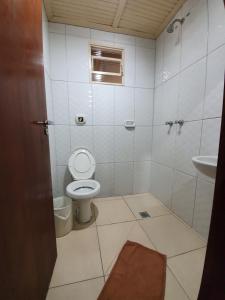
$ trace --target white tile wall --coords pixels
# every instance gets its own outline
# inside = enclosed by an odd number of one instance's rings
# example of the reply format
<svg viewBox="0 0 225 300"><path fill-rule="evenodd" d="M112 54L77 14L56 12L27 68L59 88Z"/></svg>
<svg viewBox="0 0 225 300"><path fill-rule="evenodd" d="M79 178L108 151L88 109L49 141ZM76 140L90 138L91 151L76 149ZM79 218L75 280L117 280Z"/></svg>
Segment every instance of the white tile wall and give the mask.
<svg viewBox="0 0 225 300"><path fill-rule="evenodd" d="M204 117L206 118L217 117L221 117L223 98L224 80L225 58L225 46L222 46L213 52L208 56L207 71L206 90L206 94L204 110Z"/></svg>
<svg viewBox="0 0 225 300"><path fill-rule="evenodd" d="M179 99L178 114L178 119L183 119L187 121L198 120L202 118L205 90L206 66L206 58L203 58L202 60L186 69L180 75Z"/></svg>
<svg viewBox="0 0 225 300"><path fill-rule="evenodd" d="M182 47L181 64L181 68L183 69L197 61L199 59L207 54L207 38L208 34L207 5L207 0L199 0L195 1L191 0L188 0L184 5L181 11L181 15L185 17L188 12L190 12L190 16L186 17L185 21L182 26Z"/></svg>
<svg viewBox="0 0 225 300"><path fill-rule="evenodd" d="M174 183L172 197L172 210L181 218L187 223L192 227L193 211L194 211L195 199L196 181L194 177L180 172L175 171L174 176Z"/></svg>
<svg viewBox="0 0 225 300"><path fill-rule="evenodd" d="M209 182L198 180L197 184L197 188L195 205L194 216L193 227L201 234L206 238L208 237L209 227L210 223L212 206L214 190L214 184Z"/></svg>
<svg viewBox="0 0 225 300"><path fill-rule="evenodd" d="M126 195L133 194L133 171L134 173L133 163L129 162L125 162L121 163L115 163L115 178L114 176L115 184L115 189L114 191L115 195Z"/></svg>
<svg viewBox="0 0 225 300"><path fill-rule="evenodd" d="M136 58L135 63L136 61L135 68L136 71L135 76L135 86L137 87L150 88L154 88L154 72L149 72L149 70L154 70L155 66L155 51L156 50L137 46L139 47L136 47Z"/></svg>
<svg viewBox="0 0 225 300"><path fill-rule="evenodd" d="M150 190L150 178L151 162L149 161L145 161L143 162L134 162L134 191L133 189L134 194L143 193L145 193Z"/></svg>
<svg viewBox="0 0 225 300"><path fill-rule="evenodd" d="M208 43L209 51L213 50L219 46L225 43L225 28L224 23L225 15L224 4L222 0L208 0L209 16L209 34Z"/></svg>
<svg viewBox="0 0 225 300"><path fill-rule="evenodd" d="M71 125L75 125L75 116L78 114L84 114L84 115L86 119L86 125L92 125L93 123L93 103L92 88L90 84L86 83L80 83L68 82L68 86L69 108L69 122Z"/></svg>
<svg viewBox="0 0 225 300"><path fill-rule="evenodd" d="M121 86L117 86L119 87L115 87L115 125L124 125L124 121L127 120L134 120L134 89L129 87Z"/></svg>
<svg viewBox="0 0 225 300"><path fill-rule="evenodd" d="M207 238L215 181L197 172L192 163L191 158L196 155L217 155L218 151L224 83L225 55L225 25L224 21L225 13L223 0L187 0L177 15L186 18L181 28L180 24L176 25L173 35L165 31L161 34L156 43L156 61L153 136L153 142L151 176L151 192L169 206L172 197L172 210L185 221ZM183 127L174 124L172 131L175 135L167 133L168 127L164 125L165 121L185 120ZM173 83L176 77L178 84ZM190 15L186 16L189 11Z"/></svg>
<svg viewBox="0 0 225 300"><path fill-rule="evenodd" d="M150 191L159 199L169 208L171 208L172 185L173 181L173 169L160 164L159 164L152 162L151 165L150 186Z"/></svg>
<svg viewBox="0 0 225 300"><path fill-rule="evenodd" d="M154 77L155 49L155 41L146 39L85 28L53 23L49 23L49 32L51 79L51 84L53 96L54 120L56 125L54 126L56 143L55 148L56 155L54 165L56 170L57 180L56 194L61 195L65 189L61 182L66 169L67 162L71 152L80 146L92 151L97 163L95 178L102 184L100 196L109 196L115 194L133 193L133 189L144 192L149 190L149 182L152 135ZM90 83L89 64L89 42L124 48L124 86L119 86ZM78 126L75 122L76 114L84 114L86 118L86 125ZM124 120L134 120L137 127L133 130L124 129ZM135 161L141 162L134 166ZM146 173L146 179L142 178Z"/></svg>

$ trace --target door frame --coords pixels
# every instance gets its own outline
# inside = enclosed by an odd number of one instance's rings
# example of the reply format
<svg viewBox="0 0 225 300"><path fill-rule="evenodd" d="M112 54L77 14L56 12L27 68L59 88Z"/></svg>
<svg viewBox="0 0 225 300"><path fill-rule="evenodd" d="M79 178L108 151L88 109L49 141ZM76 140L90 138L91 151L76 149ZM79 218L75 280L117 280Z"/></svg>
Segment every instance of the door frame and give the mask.
<svg viewBox="0 0 225 300"><path fill-rule="evenodd" d="M198 300L225 299L225 80L224 82L224 91L223 104L222 117L218 158L217 172L215 186L211 220L209 235L202 279L199 293Z"/></svg>

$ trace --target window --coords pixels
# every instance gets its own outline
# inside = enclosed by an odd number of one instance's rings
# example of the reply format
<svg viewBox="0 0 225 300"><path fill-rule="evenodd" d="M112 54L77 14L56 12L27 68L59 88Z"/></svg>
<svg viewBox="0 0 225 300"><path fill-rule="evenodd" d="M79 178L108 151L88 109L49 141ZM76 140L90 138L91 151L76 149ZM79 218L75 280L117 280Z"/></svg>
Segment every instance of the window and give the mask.
<svg viewBox="0 0 225 300"><path fill-rule="evenodd" d="M120 84L120 86L123 82L123 49L111 48L95 45L91 45L91 76L92 82L101 83L116 84Z"/></svg>

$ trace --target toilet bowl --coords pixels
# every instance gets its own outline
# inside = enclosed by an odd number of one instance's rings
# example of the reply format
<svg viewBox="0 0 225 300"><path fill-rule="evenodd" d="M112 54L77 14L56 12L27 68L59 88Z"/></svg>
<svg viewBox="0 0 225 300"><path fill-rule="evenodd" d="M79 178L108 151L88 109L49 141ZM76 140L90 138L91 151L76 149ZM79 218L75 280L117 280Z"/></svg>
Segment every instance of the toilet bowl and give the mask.
<svg viewBox="0 0 225 300"><path fill-rule="evenodd" d="M81 148L74 151L69 159L68 166L69 171L74 181L67 185L66 190L67 195L73 200L77 201L78 206L77 217L79 222L82 223L88 222L92 218L91 206L91 202L92 198L99 194L100 190L100 184L98 181L91 179L95 171L95 162L94 158L90 152L86 149Z"/></svg>

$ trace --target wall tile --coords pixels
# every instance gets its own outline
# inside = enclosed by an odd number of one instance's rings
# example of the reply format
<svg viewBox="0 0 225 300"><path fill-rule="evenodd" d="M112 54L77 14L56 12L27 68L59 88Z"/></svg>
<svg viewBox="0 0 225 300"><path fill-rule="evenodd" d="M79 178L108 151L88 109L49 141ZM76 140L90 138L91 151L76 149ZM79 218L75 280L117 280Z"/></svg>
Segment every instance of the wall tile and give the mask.
<svg viewBox="0 0 225 300"><path fill-rule="evenodd" d="M86 118L86 125L92 125L93 119L93 103L92 88L90 84L69 82L68 84L69 102L70 124L75 126L75 116L78 114L84 114Z"/></svg>
<svg viewBox="0 0 225 300"><path fill-rule="evenodd" d="M65 34L66 26L65 24L61 24L57 23L48 22L48 29L50 33L52 33Z"/></svg>
<svg viewBox="0 0 225 300"><path fill-rule="evenodd" d="M66 34L69 35L90 39L90 29L88 28L74 26L68 25L66 25Z"/></svg>
<svg viewBox="0 0 225 300"><path fill-rule="evenodd" d="M198 1L188 0L184 5L182 11L182 16L186 16L189 11L190 15L186 17L185 21L182 26L182 69L183 69L196 61L202 57L206 55L207 49L208 22L207 19L207 0L196 0Z"/></svg>
<svg viewBox="0 0 225 300"><path fill-rule="evenodd" d="M178 95L178 76L176 76L165 83L164 86L163 96L160 110L161 110L160 124L165 124L166 121L172 121L176 120L177 116Z"/></svg>
<svg viewBox="0 0 225 300"><path fill-rule="evenodd" d="M54 118L53 103L51 87L51 81L49 75L47 71L45 71L44 74L45 84L46 100L46 104L48 119L52 121L54 121Z"/></svg>
<svg viewBox="0 0 225 300"><path fill-rule="evenodd" d="M194 220L193 225L195 230L196 230L207 239L209 230L211 214L212 206L213 202L214 188L214 184L209 182L198 180L197 185L196 200L195 205L194 216Z"/></svg>
<svg viewBox="0 0 225 300"><path fill-rule="evenodd" d="M75 150L79 148L85 148L93 154L94 154L94 146L93 131L93 127L91 126L70 126L71 144L71 153Z"/></svg>
<svg viewBox="0 0 225 300"><path fill-rule="evenodd" d="M55 124L69 124L69 104L68 99L67 82L61 81L52 81L51 85L52 85L53 104L54 108L54 120Z"/></svg>
<svg viewBox="0 0 225 300"><path fill-rule="evenodd" d="M196 169L193 164L192 161L192 157L195 156L199 155L200 147L201 131L202 125L202 121L196 121L192 122L185 122L183 126L181 128L178 124L176 129L177 131L176 135L175 148L175 165L174 163L175 168L191 175L196 175Z"/></svg>
<svg viewBox="0 0 225 300"><path fill-rule="evenodd" d="M96 84L92 86L93 88L93 93L94 113L94 124L97 125L113 125L114 123L114 88L113 86Z"/></svg>
<svg viewBox="0 0 225 300"><path fill-rule="evenodd" d="M135 88L135 121L136 125L144 125L151 126L153 121L153 89L147 89Z"/></svg>
<svg viewBox="0 0 225 300"><path fill-rule="evenodd" d="M117 125L124 125L125 120L134 120L134 89L132 88L126 87L120 86L122 87L115 87L115 120L114 124Z"/></svg>
<svg viewBox="0 0 225 300"><path fill-rule="evenodd" d="M115 41L115 34L110 32L101 31L99 30L91 29L91 38L92 40L97 42L100 41L104 41L114 43Z"/></svg>
<svg viewBox="0 0 225 300"><path fill-rule="evenodd" d="M94 153L97 164L98 163L113 162L114 160L114 130L113 126L97 126L95 127L94 128Z"/></svg>
<svg viewBox="0 0 225 300"><path fill-rule="evenodd" d="M217 155L218 153L219 145L220 133L221 119L219 118L214 118L216 119L212 119L204 120L203 123L202 134L201 138L201 142L200 155ZM216 179L214 179L199 172L198 171L198 176L200 179L208 181L214 183Z"/></svg>
<svg viewBox="0 0 225 300"><path fill-rule="evenodd" d="M152 159L153 161L173 167L174 165L174 154L175 134L175 129L174 125L171 129L169 126L163 125L159 125L161 126L154 126L153 129L153 142L152 155Z"/></svg>
<svg viewBox="0 0 225 300"><path fill-rule="evenodd" d="M100 182L101 187L99 196L101 197L105 197L112 196L114 192L114 164L112 163L108 164L97 164L96 167L95 175L95 179Z"/></svg>
<svg viewBox="0 0 225 300"><path fill-rule="evenodd" d="M133 45L135 45L135 38L136 37L123 34L114 34L115 36L115 41L116 45L118 43L126 44L135 46Z"/></svg>
<svg viewBox="0 0 225 300"><path fill-rule="evenodd" d="M210 0L208 1L209 15L209 31L208 50L211 51L221 45L225 43L225 28L224 23L225 15L224 4L222 0Z"/></svg>
<svg viewBox="0 0 225 300"><path fill-rule="evenodd" d="M171 208L171 197L172 193L173 175L173 169L162 165L158 164L152 162L151 165L150 187L150 189L151 193L157 197L161 201L169 208Z"/></svg>
<svg viewBox="0 0 225 300"><path fill-rule="evenodd" d="M219 118L215 118L217 119L212 119L204 120L203 123L202 136L200 154L203 155L217 155L218 153L219 142L220 134L221 119Z"/></svg>
<svg viewBox="0 0 225 300"><path fill-rule="evenodd" d="M116 48L117 47L124 49L124 64L123 68L124 76L124 85L127 86L133 87L135 84L135 47L130 45L124 44L120 43L122 44L116 44Z"/></svg>
<svg viewBox="0 0 225 300"><path fill-rule="evenodd" d="M135 41L136 46L138 46L146 48L155 49L155 41L156 40L143 38L137 37L136 36Z"/></svg>
<svg viewBox="0 0 225 300"><path fill-rule="evenodd" d="M152 127L136 127L134 133L135 137L134 138L134 160L137 161L146 161L151 159L151 155L152 137Z"/></svg>
<svg viewBox="0 0 225 300"><path fill-rule="evenodd" d="M156 87L162 83L163 78L164 54L164 48L165 34L163 31L156 41L156 59L155 76L155 85Z"/></svg>
<svg viewBox="0 0 225 300"><path fill-rule="evenodd" d="M225 46L223 46L212 53L208 56L207 69L206 92L205 104L204 109L204 116L205 118L216 117L220 117L222 112L223 96L224 82L225 60Z"/></svg>
<svg viewBox="0 0 225 300"><path fill-rule="evenodd" d="M61 196L66 195L66 187L71 181L72 183L72 178L70 174L67 166L56 166L57 182L57 197Z"/></svg>
<svg viewBox="0 0 225 300"><path fill-rule="evenodd" d="M136 64L135 68L136 68L135 86L137 87L150 88L154 88L154 82L155 62L154 64L155 56L155 50L153 49L149 49L141 47L136 47Z"/></svg>
<svg viewBox="0 0 225 300"><path fill-rule="evenodd" d="M115 160L116 162L133 161L133 155L134 135L134 130L130 129L127 129L123 126L116 126L115 129L115 149L114 147L115 154Z"/></svg>
<svg viewBox="0 0 225 300"><path fill-rule="evenodd" d="M147 162L134 162L134 194L140 193L144 193L149 192L150 188L150 172L151 164L150 160L149 162L145 161Z"/></svg>
<svg viewBox="0 0 225 300"><path fill-rule="evenodd" d="M179 93L179 100L178 119L189 120L198 120L202 118L203 107L205 91L206 66L206 60L205 58L197 63L191 66L180 74Z"/></svg>
<svg viewBox="0 0 225 300"><path fill-rule="evenodd" d="M51 79L56 80L66 80L67 78L66 63L66 42L65 35L60 34L51 33L50 32L49 37L50 61Z"/></svg>
<svg viewBox="0 0 225 300"><path fill-rule="evenodd" d="M56 152L56 164L59 165L67 165L70 154L70 137L69 126L61 125L56 125L55 128L55 134Z"/></svg>
<svg viewBox="0 0 225 300"><path fill-rule="evenodd" d="M175 75L179 72L180 68L180 62L181 42L181 27L180 25L176 26L173 33L167 33L165 30L164 35L164 60L163 77L163 81L167 80ZM176 16L177 19L180 16Z"/></svg>
<svg viewBox="0 0 225 300"><path fill-rule="evenodd" d="M70 81L85 82L89 82L90 76L89 72L90 68L89 61L89 43L88 39L77 37L68 34L67 39L67 54L68 76L68 80Z"/></svg>
<svg viewBox="0 0 225 300"><path fill-rule="evenodd" d="M133 162L127 162L123 163L115 163L115 188L114 193L117 195L126 195L133 194Z"/></svg>
<svg viewBox="0 0 225 300"><path fill-rule="evenodd" d="M172 198L172 209L176 215L177 215L181 218L188 224L192 227L192 222L195 199L196 179L196 178L185 174L180 172L175 172L174 177L174 182Z"/></svg>

